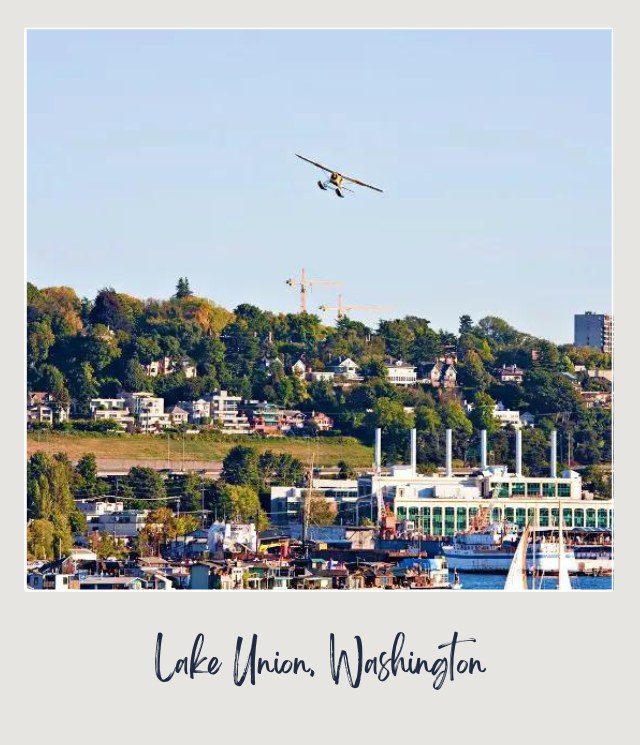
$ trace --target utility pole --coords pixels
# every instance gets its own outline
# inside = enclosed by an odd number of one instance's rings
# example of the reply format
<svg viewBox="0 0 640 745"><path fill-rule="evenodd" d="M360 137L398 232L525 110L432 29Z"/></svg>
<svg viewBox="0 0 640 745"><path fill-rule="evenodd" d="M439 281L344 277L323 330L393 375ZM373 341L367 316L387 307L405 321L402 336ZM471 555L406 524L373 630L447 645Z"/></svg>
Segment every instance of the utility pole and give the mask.
<svg viewBox="0 0 640 745"><path fill-rule="evenodd" d="M309 475L309 482L306 497L303 491L302 518L302 535L303 549L305 553L305 558L308 558L307 533L307 527L309 516L310 501L313 484L313 453L310 460Z"/></svg>

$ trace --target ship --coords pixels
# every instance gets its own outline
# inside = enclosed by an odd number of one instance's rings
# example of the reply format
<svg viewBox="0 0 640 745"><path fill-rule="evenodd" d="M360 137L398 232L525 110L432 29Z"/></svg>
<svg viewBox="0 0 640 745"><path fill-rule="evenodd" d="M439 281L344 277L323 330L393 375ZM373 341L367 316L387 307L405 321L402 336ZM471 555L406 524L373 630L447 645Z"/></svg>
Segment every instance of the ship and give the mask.
<svg viewBox="0 0 640 745"><path fill-rule="evenodd" d="M484 507L479 510L468 530L455 534L451 544L443 547L450 569L457 572L492 573L508 573L520 538L520 533L516 525L509 523L489 522L489 509ZM562 563L569 572L575 573L578 568L573 550L567 546L562 547L556 535L548 529L531 529L531 541L527 547L527 572L539 575L551 575L558 574L560 563L560 554L562 550Z"/></svg>

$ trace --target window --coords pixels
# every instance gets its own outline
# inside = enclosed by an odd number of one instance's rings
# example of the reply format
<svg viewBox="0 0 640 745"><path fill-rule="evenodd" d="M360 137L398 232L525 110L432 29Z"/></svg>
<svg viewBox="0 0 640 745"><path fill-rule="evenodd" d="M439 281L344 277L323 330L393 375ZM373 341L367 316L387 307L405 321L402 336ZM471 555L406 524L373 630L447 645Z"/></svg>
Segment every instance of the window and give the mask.
<svg viewBox="0 0 640 745"><path fill-rule="evenodd" d="M548 508L541 508L539 511L539 523L541 527L545 527L549 526L549 512Z"/></svg>
<svg viewBox="0 0 640 745"><path fill-rule="evenodd" d="M525 508L516 508L515 513L515 521L517 526L521 528L525 526L526 520L526 512Z"/></svg>
<svg viewBox="0 0 640 745"><path fill-rule="evenodd" d="M541 484L537 482L531 482L527 484L527 496L539 497L541 493Z"/></svg>
<svg viewBox="0 0 640 745"><path fill-rule="evenodd" d="M543 497L556 497L556 486L555 482L547 482L543 484Z"/></svg>
<svg viewBox="0 0 640 745"><path fill-rule="evenodd" d="M574 527L584 527L585 523L584 509L576 509L574 513Z"/></svg>
<svg viewBox="0 0 640 745"><path fill-rule="evenodd" d="M586 527L596 527L596 509L586 509Z"/></svg>
<svg viewBox="0 0 640 745"><path fill-rule="evenodd" d="M571 497L571 485L567 483L558 483L558 497Z"/></svg>
<svg viewBox="0 0 640 745"><path fill-rule="evenodd" d="M433 507L433 535L442 535L442 507Z"/></svg>
<svg viewBox="0 0 640 745"><path fill-rule="evenodd" d="M525 495L525 484L522 482L517 482L512 484L512 495L523 496Z"/></svg>
<svg viewBox="0 0 640 745"><path fill-rule="evenodd" d="M406 507L402 506L398 506L396 510L397 518L402 520L406 518Z"/></svg>
<svg viewBox="0 0 640 745"><path fill-rule="evenodd" d="M607 528L607 509L598 509L597 514L597 528Z"/></svg>
<svg viewBox="0 0 640 745"><path fill-rule="evenodd" d="M514 508L510 507L506 507L504 511L504 517L505 521L509 522L513 522L514 520Z"/></svg>
<svg viewBox="0 0 640 745"><path fill-rule="evenodd" d="M494 507L491 512L491 517L492 521L500 522L502 519L502 509L499 507Z"/></svg>
<svg viewBox="0 0 640 745"><path fill-rule="evenodd" d="M455 531L454 526L454 507L445 507L445 535L453 535Z"/></svg>
<svg viewBox="0 0 640 745"><path fill-rule="evenodd" d="M462 507L458 507L456 510L456 529L459 531L466 530L467 526L467 519L466 508Z"/></svg>
<svg viewBox="0 0 640 745"><path fill-rule="evenodd" d="M570 528L573 527L573 516L571 508L564 508L562 512L563 516L563 525Z"/></svg>

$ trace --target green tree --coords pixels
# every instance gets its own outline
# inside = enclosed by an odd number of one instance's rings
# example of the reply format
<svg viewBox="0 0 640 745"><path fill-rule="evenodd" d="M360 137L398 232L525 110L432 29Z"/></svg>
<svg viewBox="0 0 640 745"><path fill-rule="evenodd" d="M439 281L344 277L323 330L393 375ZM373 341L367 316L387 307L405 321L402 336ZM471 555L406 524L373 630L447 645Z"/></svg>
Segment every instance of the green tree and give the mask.
<svg viewBox="0 0 640 745"><path fill-rule="evenodd" d="M176 292L174 297L178 299L182 299L193 295L193 294L190 288L188 279L186 277L182 277L178 279L176 287Z"/></svg>
<svg viewBox="0 0 640 745"><path fill-rule="evenodd" d="M470 417L472 425L478 430L486 429L488 433L492 433L497 430L499 426L494 414L495 410L496 402L489 394L482 392L478 392L474 397L474 405Z"/></svg>
<svg viewBox="0 0 640 745"><path fill-rule="evenodd" d="M266 513L261 506L257 491L249 486L243 485L244 486L225 484L222 488L223 495L230 506L233 519L245 522L254 522L258 530L264 530L268 525L268 518Z"/></svg>
<svg viewBox="0 0 640 745"><path fill-rule="evenodd" d="M149 507L150 502L147 500L152 500L157 503L167 499L167 495L165 483L161 475L151 468L134 466L130 469L128 474L126 483L130 490L134 498L130 506L140 509Z"/></svg>
<svg viewBox="0 0 640 745"><path fill-rule="evenodd" d="M472 333L473 327L473 321L469 315L462 315L459 319L459 335Z"/></svg>
<svg viewBox="0 0 640 745"><path fill-rule="evenodd" d="M42 519L36 519L29 524L27 530L27 554L29 559L38 560L51 560L55 558L54 549L54 528L53 524L50 520Z"/></svg>
<svg viewBox="0 0 640 745"><path fill-rule="evenodd" d="M253 448L240 445L234 447L228 452L223 461L222 478L224 482L230 485L243 486L248 486L258 489L260 484L260 479L258 458L256 452Z"/></svg>

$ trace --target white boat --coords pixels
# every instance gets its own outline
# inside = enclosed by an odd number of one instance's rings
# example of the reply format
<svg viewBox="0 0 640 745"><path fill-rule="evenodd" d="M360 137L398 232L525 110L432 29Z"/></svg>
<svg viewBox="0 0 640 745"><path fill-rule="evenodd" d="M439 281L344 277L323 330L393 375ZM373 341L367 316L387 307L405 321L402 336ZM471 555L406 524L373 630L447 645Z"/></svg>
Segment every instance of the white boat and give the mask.
<svg viewBox="0 0 640 745"><path fill-rule="evenodd" d="M527 578L529 572L528 563L528 545L532 527L528 524L522 534L512 560L503 589L510 591L519 591L533 589L542 589L542 580L545 572L538 574L534 572L530 589ZM556 556L558 581L557 590L568 591L573 590L570 579L565 552L563 528L561 523L558 527L558 538ZM535 533L533 537L531 550L533 554L533 566L537 565ZM536 582L538 575L540 579L536 588Z"/></svg>
<svg viewBox="0 0 640 745"><path fill-rule="evenodd" d="M488 522L487 517L489 511L485 510L472 525L471 529L454 535L452 545L442 547L450 567L453 571L481 573L508 573L518 544L518 532L515 525L507 523ZM547 536L544 531L534 531L532 540L527 549L527 569L529 573L557 575L560 567L559 552L559 541L553 536ZM563 541L563 558L562 563L569 572L577 572L577 564L572 549L565 546Z"/></svg>
<svg viewBox="0 0 640 745"><path fill-rule="evenodd" d="M514 591L519 591L528 590L527 575L527 550L531 526L527 525L519 541L511 562L503 590Z"/></svg>

